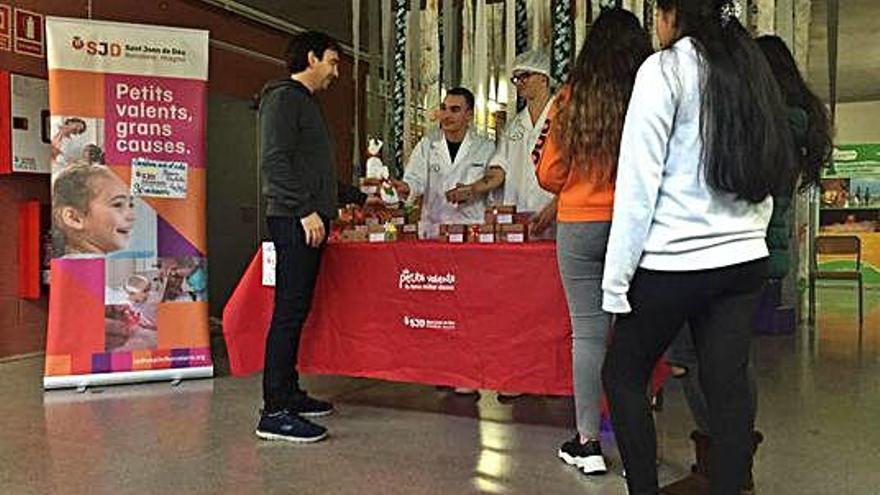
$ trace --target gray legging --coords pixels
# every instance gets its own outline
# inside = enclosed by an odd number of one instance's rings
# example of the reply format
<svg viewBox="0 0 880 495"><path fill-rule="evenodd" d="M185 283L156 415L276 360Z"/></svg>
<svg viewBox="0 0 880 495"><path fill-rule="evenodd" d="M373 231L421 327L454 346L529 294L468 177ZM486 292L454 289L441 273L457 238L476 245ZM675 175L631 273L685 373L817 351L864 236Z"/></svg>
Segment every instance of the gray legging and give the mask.
<svg viewBox="0 0 880 495"><path fill-rule="evenodd" d="M611 222L557 223L557 254L559 269L567 300L572 328L572 350L574 397L578 432L585 437L598 438L600 426L601 371L606 350L610 324L610 315L601 310L602 294L601 286L606 248Z"/></svg>

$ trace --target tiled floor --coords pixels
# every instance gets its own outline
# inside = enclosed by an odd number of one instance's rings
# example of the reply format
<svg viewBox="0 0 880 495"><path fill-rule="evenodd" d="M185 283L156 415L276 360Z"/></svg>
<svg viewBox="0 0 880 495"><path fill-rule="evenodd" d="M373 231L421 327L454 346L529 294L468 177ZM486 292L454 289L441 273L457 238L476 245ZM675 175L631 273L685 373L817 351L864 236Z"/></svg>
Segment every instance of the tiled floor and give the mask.
<svg viewBox="0 0 880 495"><path fill-rule="evenodd" d="M340 411L322 422L331 428L331 439L320 444L303 446L258 441L253 435L260 390L259 376L185 382L176 387L165 384L109 387L86 392L58 391L44 394L40 389L41 359L0 362L0 494L401 494L625 494L619 459L610 433L603 438L615 473L590 480L561 463L555 456L557 445L572 433L571 400L564 398L525 397L510 404L499 403L493 393L484 391L479 401L424 386L334 377L310 377L310 391L335 401ZM823 289L816 331L793 337L763 337L754 342L760 392L759 426L767 438L758 453L755 470L760 495L880 494L880 291L867 292L867 315L860 342L851 294L843 289ZM663 481L683 475L692 459L687 434L692 426L677 384L668 386L664 409L658 416Z"/></svg>

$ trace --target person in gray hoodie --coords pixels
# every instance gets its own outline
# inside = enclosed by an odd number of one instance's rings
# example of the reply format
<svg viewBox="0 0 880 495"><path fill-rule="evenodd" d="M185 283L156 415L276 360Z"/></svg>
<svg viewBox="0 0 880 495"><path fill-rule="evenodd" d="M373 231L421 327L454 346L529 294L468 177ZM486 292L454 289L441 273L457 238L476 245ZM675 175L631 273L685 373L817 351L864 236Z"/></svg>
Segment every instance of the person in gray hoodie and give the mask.
<svg viewBox="0 0 880 495"><path fill-rule="evenodd" d="M268 83L262 91L259 110L260 146L260 164L263 174L263 193L266 200L266 221L277 255L274 307L266 344L263 380L263 409L255 434L262 439L301 442L316 442L328 436L326 428L307 419L332 414L332 404L311 397L300 387L296 366L302 327L309 312L329 223L335 218L338 204L352 203L363 204L376 202L356 189L337 180L335 173L334 143L314 94L329 88L338 77L339 47L333 39L321 33L305 32L293 37L286 53L290 78Z"/></svg>

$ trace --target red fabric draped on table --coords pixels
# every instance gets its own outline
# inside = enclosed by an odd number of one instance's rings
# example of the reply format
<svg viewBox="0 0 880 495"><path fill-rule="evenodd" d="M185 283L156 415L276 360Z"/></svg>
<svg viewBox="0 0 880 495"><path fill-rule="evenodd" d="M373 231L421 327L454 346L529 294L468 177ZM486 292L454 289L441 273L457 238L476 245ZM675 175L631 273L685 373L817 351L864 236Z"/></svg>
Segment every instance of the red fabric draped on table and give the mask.
<svg viewBox="0 0 880 495"><path fill-rule="evenodd" d="M326 249L310 316L305 328L300 353L301 372L378 378L387 380L558 395L571 394L571 346L569 317L555 258L555 243L544 242L515 245L489 244L447 244L428 242L401 242L385 244L332 244ZM265 338L271 317L273 288L262 286L261 255L257 253L224 310L223 324L232 373L237 376L262 369ZM655 371L655 386L659 386L668 373L665 364Z"/></svg>

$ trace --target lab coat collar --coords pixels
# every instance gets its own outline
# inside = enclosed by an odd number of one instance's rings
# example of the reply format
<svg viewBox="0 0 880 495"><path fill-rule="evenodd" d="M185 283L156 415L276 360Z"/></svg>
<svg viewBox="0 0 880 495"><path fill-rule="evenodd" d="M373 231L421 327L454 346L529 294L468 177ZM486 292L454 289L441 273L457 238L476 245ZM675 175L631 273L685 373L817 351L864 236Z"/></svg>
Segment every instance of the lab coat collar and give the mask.
<svg viewBox="0 0 880 495"><path fill-rule="evenodd" d="M446 163L451 163L453 167L459 163L467 155L472 144L475 138L475 131L472 126L469 127L458 151L454 162L452 161L446 141L445 134L442 129L438 129L431 146L441 153L445 154L446 159Z"/></svg>

